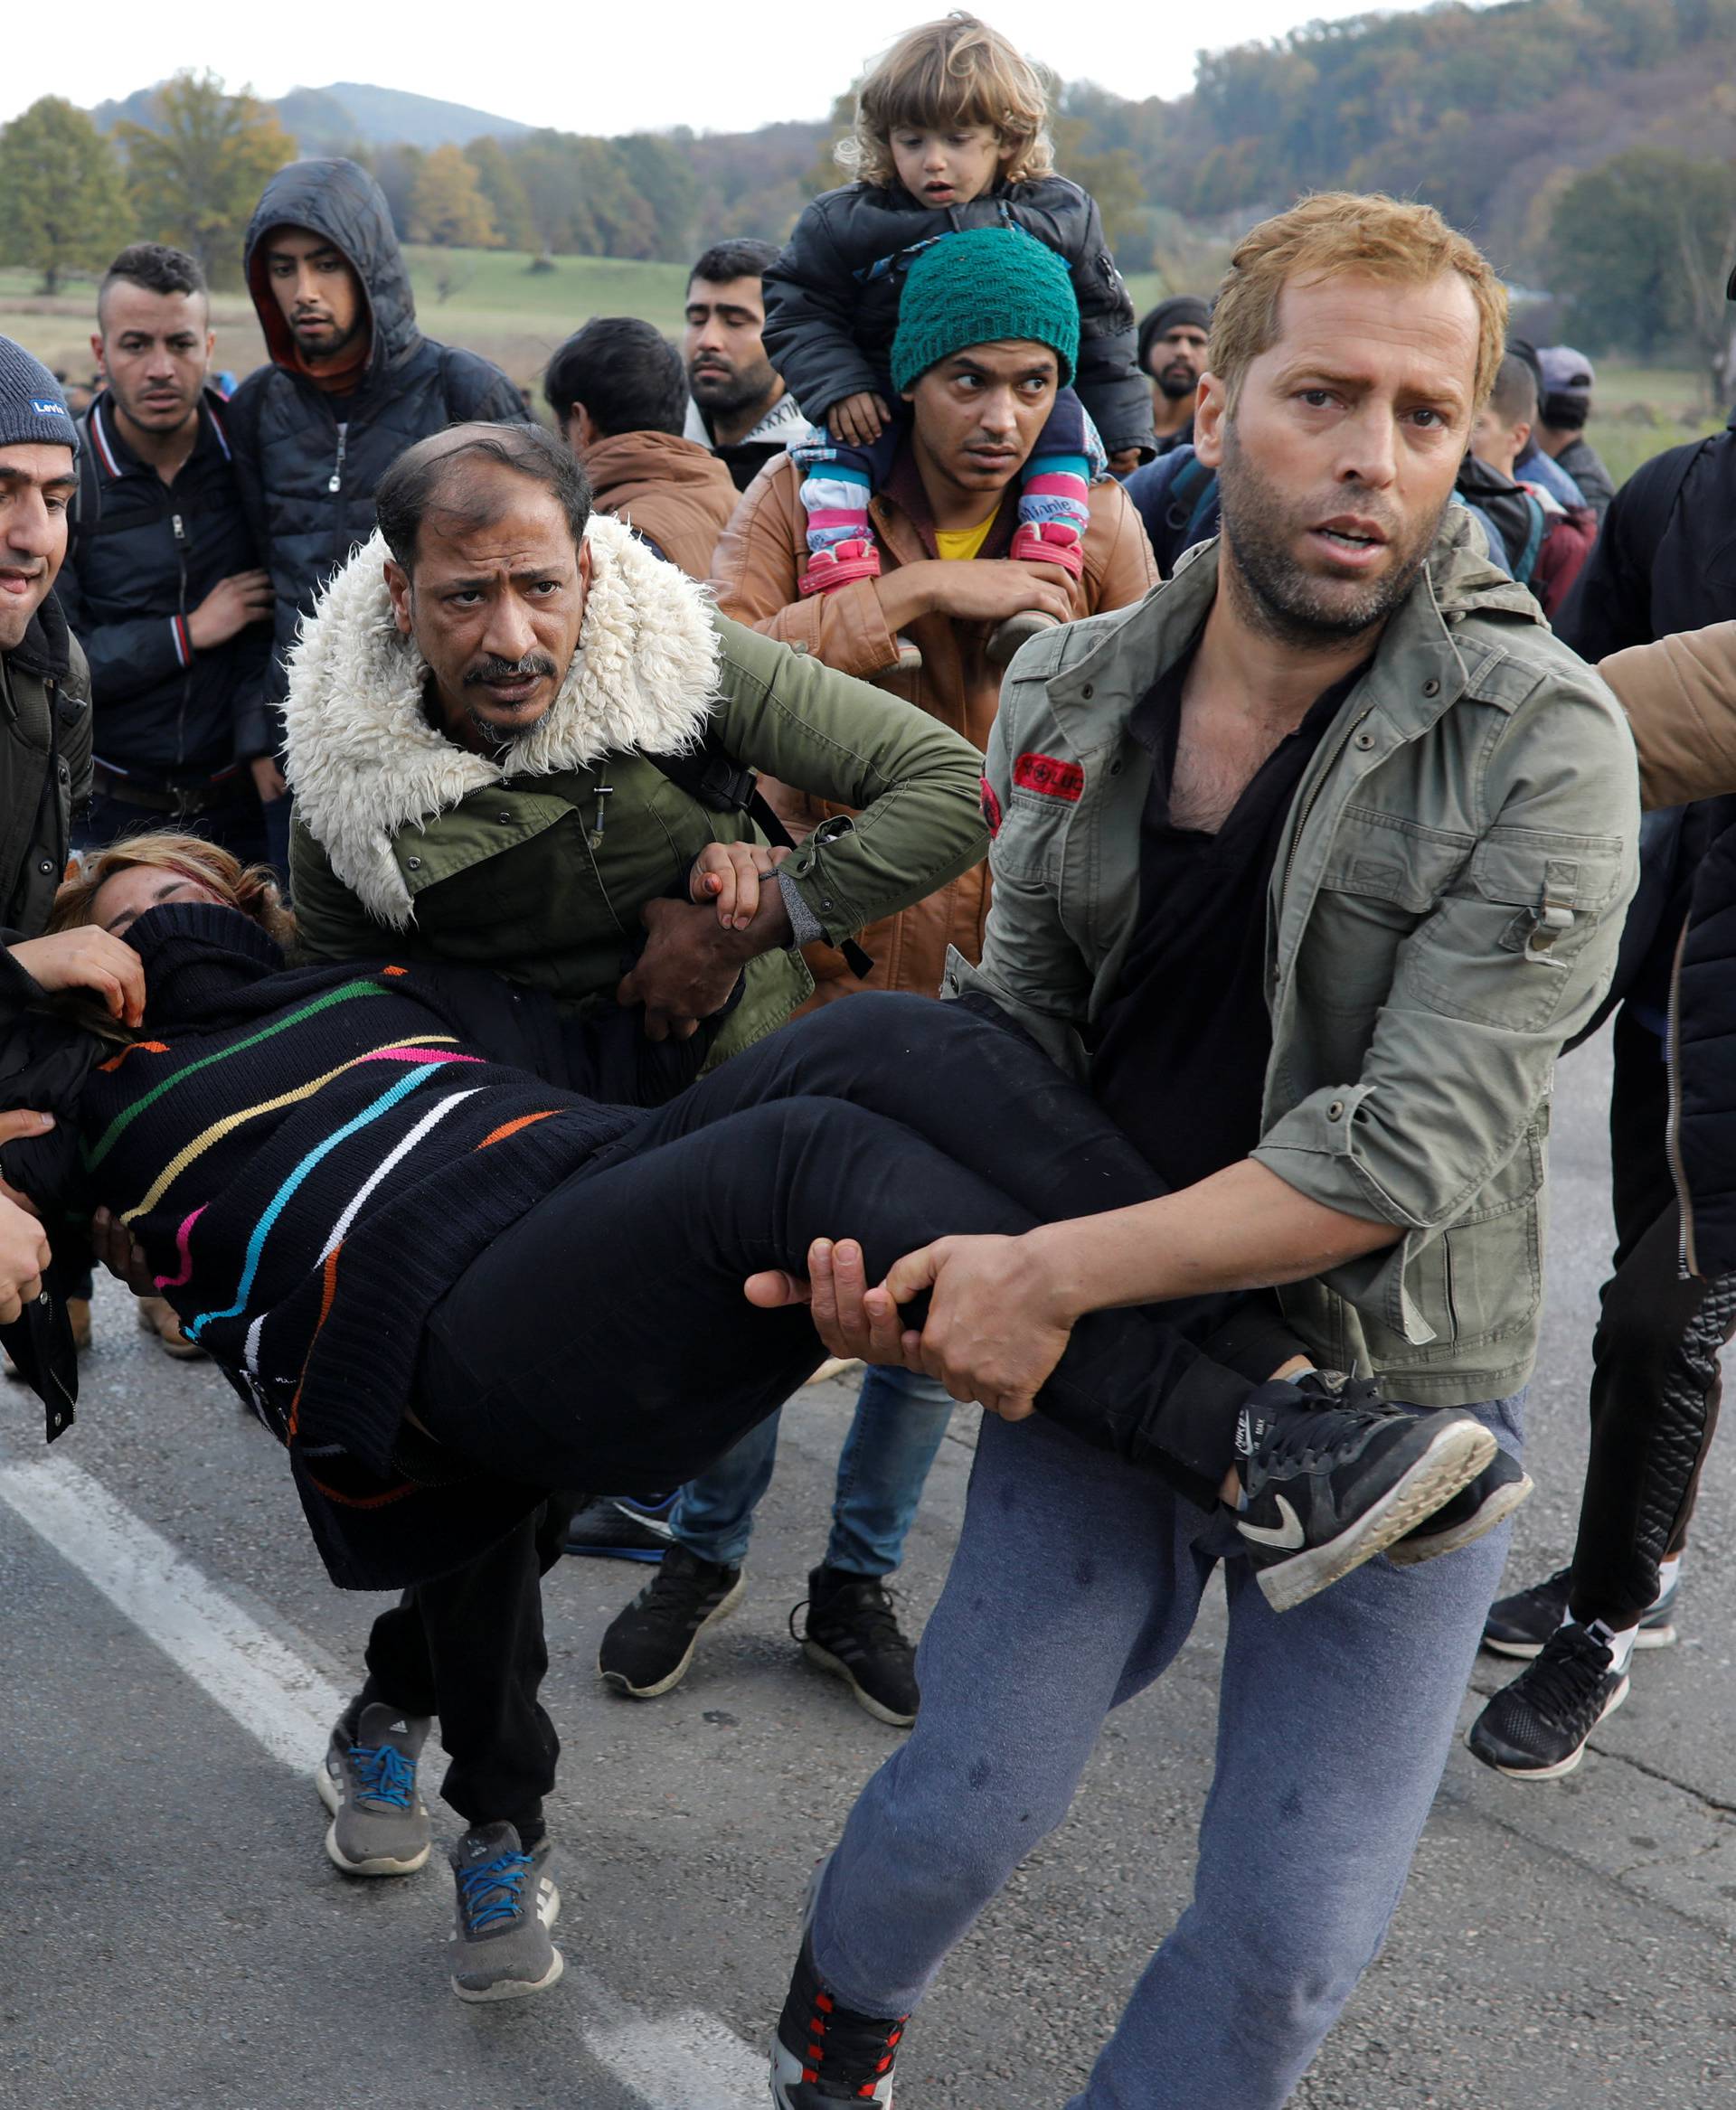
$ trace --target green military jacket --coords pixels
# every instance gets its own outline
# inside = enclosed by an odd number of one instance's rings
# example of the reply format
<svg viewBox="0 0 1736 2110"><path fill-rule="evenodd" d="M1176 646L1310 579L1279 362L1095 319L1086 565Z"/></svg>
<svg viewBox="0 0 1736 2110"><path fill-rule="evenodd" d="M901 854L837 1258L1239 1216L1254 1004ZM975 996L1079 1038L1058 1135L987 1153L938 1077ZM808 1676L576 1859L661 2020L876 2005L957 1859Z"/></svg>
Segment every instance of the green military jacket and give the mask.
<svg viewBox="0 0 1736 2110"><path fill-rule="evenodd" d="M1298 1191L1336 1210L1401 1228L1395 1246L1281 1291L1286 1311L1323 1364L1376 1373L1392 1396L1424 1404L1468 1404L1516 1391L1534 1362L1542 1293L1548 1120L1554 1060L1608 985L1637 872L1637 787L1633 744L1617 703L1599 678L1551 635L1531 597L1468 548L1455 508L1421 576L1316 751L1288 814L1270 881L1265 937L1272 1041L1257 1159ZM1196 636L1216 595L1218 544L1207 542L1136 608L1077 623L1025 648L1009 671L986 769L1000 819L989 859L995 890L981 968L949 961L947 994L980 988L1081 1076L1094 1023L1115 990L1138 913L1139 828L1151 776L1149 755L1127 732L1128 713Z"/></svg>
<svg viewBox="0 0 1736 2110"><path fill-rule="evenodd" d="M656 896L683 895L693 858L712 840L762 839L747 815L706 808L646 757L679 753L708 728L739 762L856 811L811 835L785 866L816 929L834 944L958 876L985 853L978 752L924 713L714 614L698 586L647 551L621 523L594 516L587 531L594 570L578 655L555 705L505 763L463 751L429 725L422 701L426 667L392 625L377 537L332 584L291 664L286 761L296 801L291 880L305 956L316 960L397 954L487 966L582 1014L609 1001L643 937L639 908ZM814 986L796 947L756 957L709 1060L717 1062L784 1022Z"/></svg>
<svg viewBox="0 0 1736 2110"><path fill-rule="evenodd" d="M83 653L71 634L52 594L33 618L19 645L0 656L0 942L40 937L68 862L72 814L90 797L92 739L90 677Z"/></svg>

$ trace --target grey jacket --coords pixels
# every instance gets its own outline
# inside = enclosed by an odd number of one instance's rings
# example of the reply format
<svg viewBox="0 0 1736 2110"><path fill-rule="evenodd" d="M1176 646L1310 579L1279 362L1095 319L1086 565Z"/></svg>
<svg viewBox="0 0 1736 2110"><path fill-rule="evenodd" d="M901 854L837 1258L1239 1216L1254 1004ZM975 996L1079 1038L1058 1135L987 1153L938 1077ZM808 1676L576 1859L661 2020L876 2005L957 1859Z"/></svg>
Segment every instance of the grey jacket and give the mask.
<svg viewBox="0 0 1736 2110"><path fill-rule="evenodd" d="M1286 1311L1324 1364L1375 1372L1392 1396L1425 1404L1469 1404L1517 1390L1534 1361L1542 1291L1547 1131L1555 1055L1590 1015L1612 972L1623 915L1636 882L1637 783L1632 740L1611 693L1543 625L1532 598L1467 547L1468 525L1454 508L1420 578L1312 758L1284 828L1269 894L1267 951L1273 1038L1257 1159L1297 1190L1341 1212L1400 1227L1396 1245L1281 1292ZM949 962L948 994L980 989L1081 1075L1094 1023L1115 988L1138 912L1139 821L1150 778L1149 757L1127 731L1129 711L1199 630L1217 589L1216 542L1184 558L1174 579L1131 609L1076 623L1027 646L1010 669L987 763L995 893L981 968ZM1030 756L1077 766L1077 773L1014 767Z"/></svg>

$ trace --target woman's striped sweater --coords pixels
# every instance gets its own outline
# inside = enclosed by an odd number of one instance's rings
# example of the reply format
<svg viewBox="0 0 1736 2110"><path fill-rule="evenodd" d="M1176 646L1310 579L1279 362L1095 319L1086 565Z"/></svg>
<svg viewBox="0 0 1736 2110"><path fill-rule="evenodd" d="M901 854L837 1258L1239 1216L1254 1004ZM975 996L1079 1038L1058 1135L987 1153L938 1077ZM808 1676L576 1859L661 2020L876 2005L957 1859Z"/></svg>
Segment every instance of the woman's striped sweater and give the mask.
<svg viewBox="0 0 1736 2110"><path fill-rule="evenodd" d="M381 1509L416 1492L396 1461L427 1314L491 1239L641 1116L552 1088L469 1045L436 980L411 967L284 971L277 947L243 915L208 907L153 909L127 935L144 959L148 994L145 1033L94 1069L79 1099L80 1144L88 1189L130 1227L189 1336L204 1345L290 1451L329 1565L330 1506ZM583 1291L555 1277L547 1284L552 1298ZM410 1565L431 1573L425 1552Z"/></svg>

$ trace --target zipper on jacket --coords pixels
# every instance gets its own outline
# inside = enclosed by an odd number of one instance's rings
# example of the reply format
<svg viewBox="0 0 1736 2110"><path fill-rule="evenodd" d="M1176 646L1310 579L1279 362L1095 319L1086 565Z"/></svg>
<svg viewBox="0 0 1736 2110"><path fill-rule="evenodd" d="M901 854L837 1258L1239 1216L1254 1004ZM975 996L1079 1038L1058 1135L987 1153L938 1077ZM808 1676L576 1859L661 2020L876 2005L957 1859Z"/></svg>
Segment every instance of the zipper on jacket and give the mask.
<svg viewBox="0 0 1736 2110"><path fill-rule="evenodd" d="M1666 1154L1679 1204L1679 1255L1689 1274L1698 1274L1693 1201L1681 1150L1680 1013L1680 976L1688 928L1685 919L1675 947L1672 964L1665 1050L1668 1108L1666 1126Z"/></svg>
<svg viewBox="0 0 1736 2110"><path fill-rule="evenodd" d="M339 422L336 427L337 443L334 466L328 481L328 492L335 495L340 493L343 487L343 475L347 442L347 422Z"/></svg>
<svg viewBox="0 0 1736 2110"><path fill-rule="evenodd" d="M176 723L176 765L184 763L184 731L193 676L192 656L193 648L188 620L187 602L189 540L182 514L176 511L171 513L170 519L176 551L178 570L177 608L188 655L188 663L184 670Z"/></svg>

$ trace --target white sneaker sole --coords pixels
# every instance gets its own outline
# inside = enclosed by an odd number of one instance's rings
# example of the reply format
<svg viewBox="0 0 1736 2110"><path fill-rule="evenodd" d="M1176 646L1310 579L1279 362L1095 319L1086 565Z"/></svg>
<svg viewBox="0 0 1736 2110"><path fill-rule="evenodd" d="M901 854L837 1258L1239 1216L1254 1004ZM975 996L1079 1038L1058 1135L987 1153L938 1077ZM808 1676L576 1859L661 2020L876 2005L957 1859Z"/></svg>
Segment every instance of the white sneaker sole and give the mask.
<svg viewBox="0 0 1736 2110"><path fill-rule="evenodd" d="M864 1690L846 1663L816 1642L806 1639L802 1644L803 1653L807 1659L845 1682L858 1705L873 1719L893 1728L907 1729L913 1725L916 1716L898 1713L876 1700Z"/></svg>
<svg viewBox="0 0 1736 2110"><path fill-rule="evenodd" d="M324 1760L316 1770L315 1784L321 1801L335 1818L325 1837L326 1851L334 1865L349 1876L401 1876L420 1870L429 1860L431 1842L425 1840L419 1853L410 1859L378 1856L359 1862L346 1858L336 1844L336 1819L343 1807L343 1797L337 1784L332 1778Z"/></svg>
<svg viewBox="0 0 1736 2110"><path fill-rule="evenodd" d="M794 2099L789 2091L802 2082L803 2068L800 2059L788 2050L774 2035L771 2052L769 2081L770 2100L776 2110L795 2110ZM888 2076L872 2097L864 2096L858 2099L879 2105L879 2110L892 2110L892 2079Z"/></svg>
<svg viewBox="0 0 1736 2110"><path fill-rule="evenodd" d="M1458 1527L1434 1535L1399 1540L1389 1549L1387 1557L1395 1566L1410 1567L1460 1550L1475 1542L1515 1512L1534 1492L1534 1483L1527 1474L1496 1491L1475 1513Z"/></svg>
<svg viewBox="0 0 1736 2110"><path fill-rule="evenodd" d="M1327 1544L1301 1551L1281 1564L1257 1568L1255 1577L1262 1592L1277 1612L1290 1610L1390 1547L1455 1496L1491 1462L1498 1446L1493 1435L1481 1424L1468 1418L1440 1429L1423 1454L1383 1498Z"/></svg>
<svg viewBox="0 0 1736 2110"><path fill-rule="evenodd" d="M486 1989L465 1988L455 1976L450 1981L453 1992L458 1999L471 2004L486 2004L516 1998L527 1997L549 1989L559 1981L564 1971L564 1955L557 1947L552 1951L552 1961L547 1972L536 1982L505 1981ZM561 1900L558 1888L551 1878L540 1879L537 1914L545 1929L552 1926L560 1914Z"/></svg>
<svg viewBox="0 0 1736 2110"><path fill-rule="evenodd" d="M1540 1768L1526 1768L1505 1766L1478 1757L1479 1761L1505 1777L1520 1782L1535 1782L1559 1779L1576 1770L1582 1761L1590 1735L1624 1702L1629 1692L1630 1680L1624 1674L1596 1721L1590 1727L1579 1746L1565 1758L1550 1766ZM1469 1735L1467 1731L1467 1743L1469 1747Z"/></svg>
<svg viewBox="0 0 1736 2110"><path fill-rule="evenodd" d="M1544 1644L1540 1642L1519 1642L1492 1639L1485 1635L1480 1644L1481 1647L1495 1653L1519 1660L1533 1660L1540 1654ZM1660 1627L1647 1628L1642 1625L1637 1634L1634 1644L1636 1650L1652 1651L1675 1645L1680 1637L1675 1624L1667 1623Z"/></svg>
<svg viewBox="0 0 1736 2110"><path fill-rule="evenodd" d="M637 1700L657 1699L674 1689L687 1674L700 1637L711 1627L729 1615L738 1606L747 1591L745 1572L715 1607L697 1626L684 1655L671 1672L661 1680L646 1686L634 1686L623 1672L606 1670L599 1659L599 1674L604 1683L616 1692Z"/></svg>

